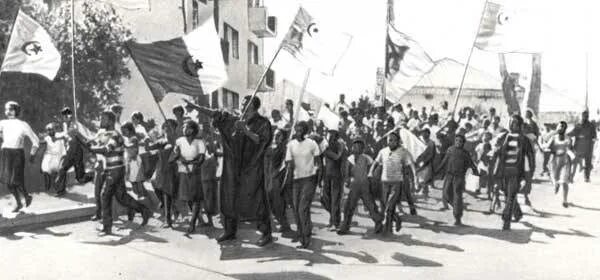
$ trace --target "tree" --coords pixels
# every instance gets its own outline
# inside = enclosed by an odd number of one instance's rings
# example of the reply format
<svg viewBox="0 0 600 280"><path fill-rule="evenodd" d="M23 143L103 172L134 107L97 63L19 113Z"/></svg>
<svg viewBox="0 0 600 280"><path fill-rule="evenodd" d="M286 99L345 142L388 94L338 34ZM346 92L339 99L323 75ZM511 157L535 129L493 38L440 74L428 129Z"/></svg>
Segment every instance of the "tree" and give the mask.
<svg viewBox="0 0 600 280"><path fill-rule="evenodd" d="M130 78L130 72L126 65L129 54L124 43L131 38L131 32L116 13L112 6L98 1L85 1L76 7L76 14L82 18L76 18L75 30L75 65L76 93L79 119L88 123L98 118L101 111L108 106L118 102L123 79ZM71 23L70 1L62 1L49 14L44 3L40 0L0 0L0 28L9 16L11 25L18 9L16 2L22 3L21 9L39 22L49 32L62 56L62 64L55 80L50 82L37 75L26 75L19 73L3 73L0 82L0 101L11 99L28 105L24 112L24 118L32 123L33 128L40 129L50 120L54 119L63 106L72 106L71 39L70 27ZM0 42L8 43L8 35L3 28L0 37ZM4 46L0 52L3 58L5 51Z"/></svg>

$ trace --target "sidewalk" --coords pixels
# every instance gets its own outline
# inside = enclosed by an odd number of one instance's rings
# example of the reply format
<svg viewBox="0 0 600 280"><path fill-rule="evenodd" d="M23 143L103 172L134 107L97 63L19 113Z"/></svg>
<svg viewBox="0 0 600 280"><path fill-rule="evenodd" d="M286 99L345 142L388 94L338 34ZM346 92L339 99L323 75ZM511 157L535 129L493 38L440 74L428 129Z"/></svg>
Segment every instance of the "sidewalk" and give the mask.
<svg viewBox="0 0 600 280"><path fill-rule="evenodd" d="M32 203L29 207L21 209L20 213L11 213L15 206L14 198L10 195L5 195L0 198L0 232L12 231L22 229L37 228L54 224L76 221L92 216L95 210L94 195L94 187L92 183L84 185L76 185L69 188L68 193L62 197L55 197L53 193L34 193Z"/></svg>

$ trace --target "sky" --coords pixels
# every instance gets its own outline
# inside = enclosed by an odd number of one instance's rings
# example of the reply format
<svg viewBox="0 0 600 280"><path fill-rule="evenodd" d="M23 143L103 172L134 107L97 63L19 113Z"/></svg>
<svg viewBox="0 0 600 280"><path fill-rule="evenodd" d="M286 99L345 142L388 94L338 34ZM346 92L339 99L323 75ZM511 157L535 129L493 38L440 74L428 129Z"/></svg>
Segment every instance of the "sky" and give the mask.
<svg viewBox="0 0 600 280"><path fill-rule="evenodd" d="M270 14L278 17L278 37L265 40L265 64L272 57L289 27L300 5L320 21L353 35L352 44L332 77L311 73L308 90L321 96L328 101L335 101L338 94L344 92L351 100L375 88L376 69L384 65L384 52L387 0L264 0ZM590 103L592 111L600 106L600 100L594 101L594 92L600 89L600 83L592 81L596 72L600 71L600 55L597 51L600 46L600 41L593 27L600 26L600 20L597 16L600 6L596 1L572 0L502 0L505 7L511 8L527 24L531 25L535 23L539 30L528 39L538 41L542 47L542 82L573 99L579 99L583 105L586 86L586 51L588 59ZM395 0L395 27L418 41L435 61L448 57L466 63L476 33L485 1L481 0ZM306 68L284 53L277 58L274 67L279 73L297 84L302 84ZM474 49L470 63L471 66L499 77L498 54ZM531 72L530 56L525 54L506 54L509 72L521 72L527 79ZM551 98L542 96L542 103L551 102Z"/></svg>

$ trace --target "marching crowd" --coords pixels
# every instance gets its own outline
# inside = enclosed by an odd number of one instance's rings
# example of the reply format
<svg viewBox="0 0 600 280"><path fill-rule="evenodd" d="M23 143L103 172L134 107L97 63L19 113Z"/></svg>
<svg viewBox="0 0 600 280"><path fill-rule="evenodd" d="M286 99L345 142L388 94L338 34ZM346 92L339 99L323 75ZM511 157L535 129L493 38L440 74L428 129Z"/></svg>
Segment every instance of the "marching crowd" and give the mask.
<svg viewBox="0 0 600 280"><path fill-rule="evenodd" d="M581 115L581 120L570 128L567 123L537 125L533 112L501 118L494 108L479 114L467 106L454 115L445 101L437 108L412 108L411 104L392 106L389 111L384 107L348 105L342 94L338 103L325 106L341 120L333 126L315 117L305 121L295 121L294 103L288 99L285 111L272 110L270 120L258 113L262 103L259 98L247 96L243 102L244 113L239 114L211 109L188 102L171 110L176 119L167 119L159 126L136 111L128 120L123 120L121 106L115 105L101 114L99 128L93 133L76 120L68 107L61 111L62 123L49 123L39 138L21 118L21 105L11 101L5 104L6 119L0 120L0 183L8 188L16 202L15 213L25 207L33 202L26 188L24 175L25 161L24 139L28 137L32 144L29 157L32 163L37 153L43 154L41 167L46 189L55 188L59 197L66 193L66 174L73 167L78 183L94 182L97 211L93 219L102 222L101 234L111 234L113 218L112 198L127 209L129 221L139 212L144 226L155 211L161 211L166 228L189 217L188 233L194 232L198 224L213 227L213 217L220 215L224 233L216 240L220 242L235 239L239 222L255 221L261 234L257 244L262 247L272 241L272 219L276 221L281 232L292 233L291 222L296 224L295 240L301 249L310 246L312 230L311 206L318 188L320 202L330 215L329 228L341 235L348 233L360 200L373 221L375 233L390 234L401 229L402 200L407 202L410 215L417 215L416 198L427 198L436 181L443 180L441 209L452 209L456 226L462 225L463 199L468 171L479 178L475 196L485 191L490 202L490 213L504 205L502 216L504 230L509 230L512 221L519 221L523 215L516 196L521 193L529 206L537 152L544 154L541 176L549 175L557 193L562 189L564 207L569 207L568 190L578 166L583 170L585 180L589 182L597 128L585 110ZM89 157L94 158L94 172L86 172L85 163ZM294 221L289 221L286 212L290 208L294 214ZM193 111L200 117L189 118Z"/></svg>

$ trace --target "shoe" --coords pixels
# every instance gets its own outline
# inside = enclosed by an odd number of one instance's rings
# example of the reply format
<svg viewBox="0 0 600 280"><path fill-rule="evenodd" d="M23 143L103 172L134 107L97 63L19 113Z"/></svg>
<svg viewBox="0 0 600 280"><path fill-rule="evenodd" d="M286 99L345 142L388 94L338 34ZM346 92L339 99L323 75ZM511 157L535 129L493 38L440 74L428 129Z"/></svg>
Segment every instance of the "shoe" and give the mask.
<svg viewBox="0 0 600 280"><path fill-rule="evenodd" d="M91 219L91 221L97 221L101 220L101 217L98 215L94 215Z"/></svg>
<svg viewBox="0 0 600 280"><path fill-rule="evenodd" d="M348 234L349 230L348 232L348 229L344 228L345 229L341 229L336 232L338 236L339 235L344 235Z"/></svg>
<svg viewBox="0 0 600 280"><path fill-rule="evenodd" d="M153 216L153 212L147 208L145 208L142 212L143 222L142 220L141 226L144 226L148 224L149 219Z"/></svg>
<svg viewBox="0 0 600 280"><path fill-rule="evenodd" d="M273 242L273 239L271 234L264 234L256 243L257 246L262 247L263 247Z"/></svg>
<svg viewBox="0 0 600 280"><path fill-rule="evenodd" d="M415 216L417 215L417 211L416 208L411 208L410 211L410 215Z"/></svg>
<svg viewBox="0 0 600 280"><path fill-rule="evenodd" d="M279 230L280 233L286 233L292 231L291 227L288 225L283 225L285 226L281 226Z"/></svg>
<svg viewBox="0 0 600 280"><path fill-rule="evenodd" d="M476 195L480 195L481 194L481 190L480 189L476 189L475 193Z"/></svg>
<svg viewBox="0 0 600 280"><path fill-rule="evenodd" d="M507 231L510 230L510 222L504 222L502 229L503 231Z"/></svg>
<svg viewBox="0 0 600 280"><path fill-rule="evenodd" d="M236 235L233 233L224 233L215 240L219 243L231 240L235 240L236 239Z"/></svg>
<svg viewBox="0 0 600 280"><path fill-rule="evenodd" d="M190 225L190 226L187 231L187 234L191 234L195 233L196 229L194 225Z"/></svg>
<svg viewBox="0 0 600 280"><path fill-rule="evenodd" d="M526 197L525 201L525 205L530 206L531 206L531 202L528 197L527 199Z"/></svg>
<svg viewBox="0 0 600 280"><path fill-rule="evenodd" d="M590 183L590 179L588 178L587 178L583 181L586 183Z"/></svg>
<svg viewBox="0 0 600 280"><path fill-rule="evenodd" d="M112 235L111 227L103 226L103 228L101 229L99 229L99 234L97 234L101 237L105 236Z"/></svg>
<svg viewBox="0 0 600 280"><path fill-rule="evenodd" d="M563 202L562 205L564 208L568 208L569 206L570 205L566 202Z"/></svg>
<svg viewBox="0 0 600 280"><path fill-rule="evenodd" d="M297 249L308 249L310 245L311 242L309 241L311 240L307 240L303 242L302 241L301 245L296 246Z"/></svg>
<svg viewBox="0 0 600 280"><path fill-rule="evenodd" d="M31 205L32 199L33 199L31 195L27 195L26 197L25 195L25 206L28 207Z"/></svg>
<svg viewBox="0 0 600 280"><path fill-rule="evenodd" d="M129 222L130 220L130 222L134 220L135 213L131 211L128 211L127 215L128 219Z"/></svg>
<svg viewBox="0 0 600 280"><path fill-rule="evenodd" d="M398 232L400 231L402 226L402 222L400 218L398 216L395 220L395 231Z"/></svg>
<svg viewBox="0 0 600 280"><path fill-rule="evenodd" d="M20 203L16 205L12 212L14 213L18 213L23 207L24 206Z"/></svg>
<svg viewBox="0 0 600 280"><path fill-rule="evenodd" d="M456 219L458 220L455 220L454 225L457 226L462 226L463 225L460 219Z"/></svg>
<svg viewBox="0 0 600 280"><path fill-rule="evenodd" d="M56 197L62 197L66 195L66 191L60 191L56 193L55 196Z"/></svg>

